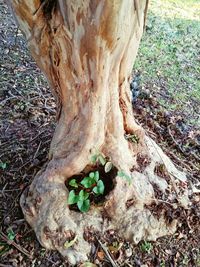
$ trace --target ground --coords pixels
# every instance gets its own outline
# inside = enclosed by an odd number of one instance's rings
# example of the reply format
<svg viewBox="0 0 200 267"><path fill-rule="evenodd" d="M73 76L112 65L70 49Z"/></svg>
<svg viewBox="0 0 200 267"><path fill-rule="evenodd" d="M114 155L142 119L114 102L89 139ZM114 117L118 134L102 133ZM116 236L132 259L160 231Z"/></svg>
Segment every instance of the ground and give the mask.
<svg viewBox="0 0 200 267"><path fill-rule="evenodd" d="M1 106L0 113L1 120L0 125L1 138L0 145L0 266L69 266L66 260L55 251L47 251L41 247L36 239L33 231L25 221L19 205L19 198L23 190L32 180L34 176L48 159L48 151L55 124L55 103L48 86L44 78L27 51L26 44L21 33L15 25L9 11L2 0L0 0L0 41L1 45L0 56L0 102ZM198 41L200 37L200 0L177 0L152 0L150 6L146 29L134 67L132 88L133 96L133 104L135 115L146 131L164 150L181 169L187 171L190 181L199 183L200 171L200 83L199 77L200 67L200 46ZM103 248L111 254L117 266L159 266L163 267L182 266L200 266L200 227L199 222L200 212L195 206L191 212L181 210L177 216L181 217L182 224L173 236L160 238L156 242L142 241L137 246L120 239L113 230L101 237L101 241L99 244L95 239L90 261L99 266L115 266L107 256Z"/></svg>

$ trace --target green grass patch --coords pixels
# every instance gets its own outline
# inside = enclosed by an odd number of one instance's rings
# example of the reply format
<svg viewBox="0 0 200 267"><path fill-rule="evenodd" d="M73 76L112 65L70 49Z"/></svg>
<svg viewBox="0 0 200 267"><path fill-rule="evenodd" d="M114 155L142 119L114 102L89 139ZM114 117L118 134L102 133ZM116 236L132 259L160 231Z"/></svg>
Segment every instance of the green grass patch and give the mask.
<svg viewBox="0 0 200 267"><path fill-rule="evenodd" d="M143 37L136 62L134 66L135 71L141 72L141 82L142 86L151 90L156 96L161 105L163 105L170 110L178 110L186 114L192 110L193 118L189 118L188 123L199 123L200 89L200 5L200 1L188 0L180 1L182 0L160 0L156 1L152 0L149 9L146 31Z"/></svg>

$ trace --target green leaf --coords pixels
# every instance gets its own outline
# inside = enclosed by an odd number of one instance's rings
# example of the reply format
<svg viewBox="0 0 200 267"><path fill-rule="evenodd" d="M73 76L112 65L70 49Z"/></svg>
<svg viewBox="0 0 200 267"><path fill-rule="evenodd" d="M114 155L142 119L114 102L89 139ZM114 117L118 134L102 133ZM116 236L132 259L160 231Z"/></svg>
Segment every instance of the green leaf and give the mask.
<svg viewBox="0 0 200 267"><path fill-rule="evenodd" d="M9 229L8 232L7 236L9 240L12 240L10 241L14 240L15 236L15 234L12 229Z"/></svg>
<svg viewBox="0 0 200 267"><path fill-rule="evenodd" d="M96 185L93 189L93 192L98 195L105 193L104 192L105 187L103 181L101 180L100 179L97 183L97 187Z"/></svg>
<svg viewBox="0 0 200 267"><path fill-rule="evenodd" d="M125 174L124 177L129 181L131 181L131 177L129 175Z"/></svg>
<svg viewBox="0 0 200 267"><path fill-rule="evenodd" d="M95 186L92 191L96 194L98 195L99 194L97 186Z"/></svg>
<svg viewBox="0 0 200 267"><path fill-rule="evenodd" d="M89 195L89 193L88 193L83 190L82 189L79 193L79 200L84 200L88 199Z"/></svg>
<svg viewBox="0 0 200 267"><path fill-rule="evenodd" d="M129 184L131 183L131 177L124 172L123 170L119 171L118 171L117 175L120 177L124 178L128 180Z"/></svg>
<svg viewBox="0 0 200 267"><path fill-rule="evenodd" d="M91 161L92 163L96 163L98 156L99 155L94 155L92 156L91 157Z"/></svg>
<svg viewBox="0 0 200 267"><path fill-rule="evenodd" d="M103 156L103 155L100 154L98 157L98 159L103 166L106 164L106 160Z"/></svg>
<svg viewBox="0 0 200 267"><path fill-rule="evenodd" d="M67 248L72 247L75 243L77 239L77 237L76 235L74 239L70 241L66 241L64 244L64 247Z"/></svg>
<svg viewBox="0 0 200 267"><path fill-rule="evenodd" d="M122 171L118 171L117 175L120 177L124 177L124 172Z"/></svg>
<svg viewBox="0 0 200 267"><path fill-rule="evenodd" d="M104 192L105 187L103 181L101 180L99 180L97 184L97 189L98 187L99 194L103 194Z"/></svg>
<svg viewBox="0 0 200 267"><path fill-rule="evenodd" d="M81 212L87 212L89 210L90 206L90 200L88 199L84 200L79 200L77 204L78 207Z"/></svg>
<svg viewBox="0 0 200 267"><path fill-rule="evenodd" d="M94 176L94 180L97 182L99 179L99 172L97 171L95 171Z"/></svg>
<svg viewBox="0 0 200 267"><path fill-rule="evenodd" d="M86 188L91 188L92 186L95 182L95 180L89 177L85 177L81 182L82 185Z"/></svg>
<svg viewBox="0 0 200 267"><path fill-rule="evenodd" d="M72 179L69 183L69 185L73 187L78 188L78 183L77 185L76 179Z"/></svg>
<svg viewBox="0 0 200 267"><path fill-rule="evenodd" d="M151 243L147 241L144 241L141 245L141 250L145 252L150 253L150 252L152 249L153 248Z"/></svg>
<svg viewBox="0 0 200 267"><path fill-rule="evenodd" d="M4 170L6 169L7 165L6 161L4 164L4 162L0 162L0 168Z"/></svg>
<svg viewBox="0 0 200 267"><path fill-rule="evenodd" d="M104 167L105 172L107 173L112 169L113 165L111 162L107 162Z"/></svg>
<svg viewBox="0 0 200 267"><path fill-rule="evenodd" d="M71 205L77 203L79 199L79 196L75 194L75 192L76 191L72 190L69 192L68 199L68 204Z"/></svg>
<svg viewBox="0 0 200 267"><path fill-rule="evenodd" d="M95 175L94 172L90 172L89 175L90 178L94 178Z"/></svg>

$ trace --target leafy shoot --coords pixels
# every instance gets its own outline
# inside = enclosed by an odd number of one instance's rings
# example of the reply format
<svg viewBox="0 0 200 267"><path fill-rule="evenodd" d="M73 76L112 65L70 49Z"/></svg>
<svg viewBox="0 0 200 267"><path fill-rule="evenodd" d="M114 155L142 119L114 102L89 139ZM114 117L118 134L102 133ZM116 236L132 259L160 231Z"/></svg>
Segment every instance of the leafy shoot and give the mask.
<svg viewBox="0 0 200 267"><path fill-rule="evenodd" d="M100 180L99 171L94 171L96 172L90 172L89 175L83 178L79 184L75 179L70 180L69 185L76 189L74 189L69 192L68 199L68 205L72 205L76 204L78 208L81 212L86 212L89 210L90 206L90 198L92 194L97 196L99 195L103 195L104 193L105 188L104 184L102 180Z"/></svg>

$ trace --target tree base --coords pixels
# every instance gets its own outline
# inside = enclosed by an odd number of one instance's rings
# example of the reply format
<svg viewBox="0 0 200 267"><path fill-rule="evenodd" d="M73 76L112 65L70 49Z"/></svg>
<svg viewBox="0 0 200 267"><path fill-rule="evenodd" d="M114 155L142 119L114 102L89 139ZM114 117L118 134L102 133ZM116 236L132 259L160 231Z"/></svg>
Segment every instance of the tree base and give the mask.
<svg viewBox="0 0 200 267"><path fill-rule="evenodd" d="M38 65L47 77L57 101L58 115L58 121L50 150L50 161L44 170L37 175L31 185L21 197L21 205L26 219L35 231L38 239L42 245L48 249L56 249L68 257L70 264L86 260L91 246L88 236L114 229L123 237L136 243L143 239L154 240L160 236L174 233L178 221L169 215L180 206L186 208L190 206L189 195L192 191L184 173L177 170L169 159L151 139L145 136L143 131L135 122L133 118L130 91L129 80L143 30L149 0L78 1L32 1L29 5L27 0L15 1L10 2L20 25L26 36L30 50ZM65 183L67 179L93 167L89 160L93 148L96 148L107 157L118 170L122 170L131 178L131 183L122 177L116 176L114 180L114 187L106 196L104 203L100 206L92 206L89 212L84 214L69 209L67 202L68 192ZM139 144L133 144L123 134L139 136ZM167 211L163 208L167 205Z"/></svg>
<svg viewBox="0 0 200 267"><path fill-rule="evenodd" d="M99 233L103 234L108 230L114 229L118 232L120 236L132 242L137 243L141 240L155 240L159 237L172 234L175 232L177 224L177 217L172 215L180 206L186 209L190 207L190 202L189 198L193 191L189 186L185 173L178 171L171 161L155 143L155 142L148 137L144 137L146 145L146 155L137 155L137 164L131 173L132 179L130 184L126 179L116 176L114 183L115 185L113 190L109 192L104 202L101 206L91 206L89 212L83 213L70 210L67 203L68 191L66 187L64 178L53 174L48 168L42 173L37 175L30 187L22 194L21 201L21 206L26 219L34 230L41 245L49 249L58 250L62 255L66 256L72 265L87 260L91 247L91 237Z"/></svg>

